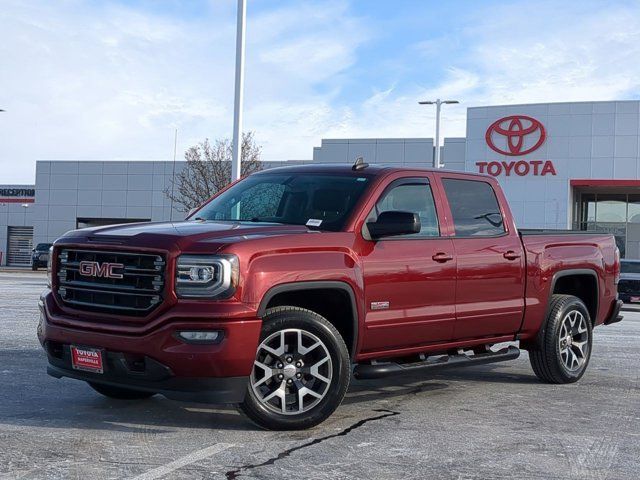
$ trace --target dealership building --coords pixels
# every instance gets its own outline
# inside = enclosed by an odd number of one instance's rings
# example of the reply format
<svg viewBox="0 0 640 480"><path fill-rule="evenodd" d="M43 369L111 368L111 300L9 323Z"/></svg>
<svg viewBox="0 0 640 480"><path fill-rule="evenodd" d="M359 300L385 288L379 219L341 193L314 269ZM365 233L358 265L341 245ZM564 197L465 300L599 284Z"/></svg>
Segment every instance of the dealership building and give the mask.
<svg viewBox="0 0 640 480"><path fill-rule="evenodd" d="M529 228L577 229L613 233L624 258L640 258L640 101L607 101L472 107L467 109L466 138L445 138L441 150L441 161L446 169L485 173L498 178L505 192L518 226ZM0 265L28 265L32 245L53 241L68 230L81 227L135 221L179 220L185 215L172 205L164 191L170 186L174 166L172 162L151 162L37 161L35 185L0 185ZM429 138L325 139L313 151L312 162L351 164L360 155L369 163L423 167L433 166L434 142ZM265 169L287 162L265 162ZM185 163L177 162L178 171Z"/></svg>

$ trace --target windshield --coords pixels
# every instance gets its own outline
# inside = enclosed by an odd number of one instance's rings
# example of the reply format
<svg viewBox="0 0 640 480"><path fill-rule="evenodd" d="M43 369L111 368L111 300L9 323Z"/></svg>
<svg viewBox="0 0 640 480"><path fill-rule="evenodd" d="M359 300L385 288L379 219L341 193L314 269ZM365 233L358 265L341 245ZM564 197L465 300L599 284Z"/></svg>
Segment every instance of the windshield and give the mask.
<svg viewBox="0 0 640 480"><path fill-rule="evenodd" d="M625 273L640 274L640 262L634 262L624 261L625 260L621 261L621 273Z"/></svg>
<svg viewBox="0 0 640 480"><path fill-rule="evenodd" d="M300 225L305 225L323 230L338 231L342 229L354 206L369 183L370 175L349 175L273 173L250 176L219 195L197 212L194 219L222 221L238 221Z"/></svg>
<svg viewBox="0 0 640 480"><path fill-rule="evenodd" d="M37 251L48 251L52 244L46 243L40 243L39 245L38 243L35 249Z"/></svg>

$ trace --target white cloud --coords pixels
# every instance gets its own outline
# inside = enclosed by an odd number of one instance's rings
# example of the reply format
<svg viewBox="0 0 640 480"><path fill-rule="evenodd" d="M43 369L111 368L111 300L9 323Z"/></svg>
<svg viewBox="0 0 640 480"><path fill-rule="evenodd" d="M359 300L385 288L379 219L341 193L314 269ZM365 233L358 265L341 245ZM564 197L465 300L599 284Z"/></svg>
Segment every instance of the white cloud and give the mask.
<svg viewBox="0 0 640 480"><path fill-rule="evenodd" d="M413 45L406 45L402 25L386 35L397 45L397 54L368 52L364 62L359 57L362 47L374 45L383 30L378 19L357 17L345 2L300 2L266 11L248 12L245 129L254 131L264 147L264 159L311 158L313 146L329 137L412 137L433 135L434 108L417 105L419 99L445 97L461 100L461 106L449 105L443 109L443 136L464 136L466 106L556 101L638 98L640 89L640 9L632 4L606 6L555 2L515 2L497 7L478 3L461 15L457 26L432 38L426 30ZM180 151L204 138L231 136L235 30L235 2L212 2L213 13L204 18L180 19L128 7L77 0L57 2L5 0L0 11L0 107L8 110L0 116L0 183L32 182L35 159L171 159L174 128L178 127ZM380 84L371 72L381 65L391 65L388 85ZM345 94L356 87L358 100Z"/></svg>
<svg viewBox="0 0 640 480"><path fill-rule="evenodd" d="M0 45L0 107L7 111L0 116L0 183L33 182L35 159L171 159L174 127L179 129L179 152L206 137L215 138L231 136L235 39L235 10L233 3L211 7L217 10L203 20L180 20L123 6L75 0L63 3L6 1L0 13L0 28L4 40ZM349 18L341 1L320 7L310 2L299 8L281 9L255 15L250 12L247 39L245 130L255 130L265 145L265 158L309 158L314 139L295 126L315 115L308 113L328 107L333 92L316 93L314 86L348 68L355 59L355 50L364 40L364 29L356 28L357 20ZM306 140L305 146L297 139L299 131Z"/></svg>

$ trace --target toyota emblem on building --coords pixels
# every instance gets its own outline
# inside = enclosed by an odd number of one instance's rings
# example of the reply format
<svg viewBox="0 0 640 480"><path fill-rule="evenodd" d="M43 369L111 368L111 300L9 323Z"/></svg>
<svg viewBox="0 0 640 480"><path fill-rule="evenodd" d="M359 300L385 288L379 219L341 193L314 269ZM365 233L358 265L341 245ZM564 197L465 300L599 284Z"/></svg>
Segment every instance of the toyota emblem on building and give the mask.
<svg viewBox="0 0 640 480"><path fill-rule="evenodd" d="M523 115L514 115L501 118L490 125L486 132L485 138L488 145L491 149L501 154L509 156L518 156L527 154L536 150L544 143L546 136L546 132L544 126L537 120L531 117ZM497 146L495 142L501 137L506 140L506 147Z"/></svg>

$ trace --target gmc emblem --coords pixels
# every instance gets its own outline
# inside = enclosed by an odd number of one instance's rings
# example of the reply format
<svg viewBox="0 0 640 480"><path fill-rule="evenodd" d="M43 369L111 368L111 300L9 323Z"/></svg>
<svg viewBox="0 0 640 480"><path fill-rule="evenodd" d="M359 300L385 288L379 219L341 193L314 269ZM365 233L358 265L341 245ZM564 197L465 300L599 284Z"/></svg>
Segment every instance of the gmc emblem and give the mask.
<svg viewBox="0 0 640 480"><path fill-rule="evenodd" d="M111 263L105 262L101 263L92 261L81 261L79 267L79 272L81 276L99 277L115 279L123 279L123 273L116 273L114 269L123 269L124 265L120 263Z"/></svg>

